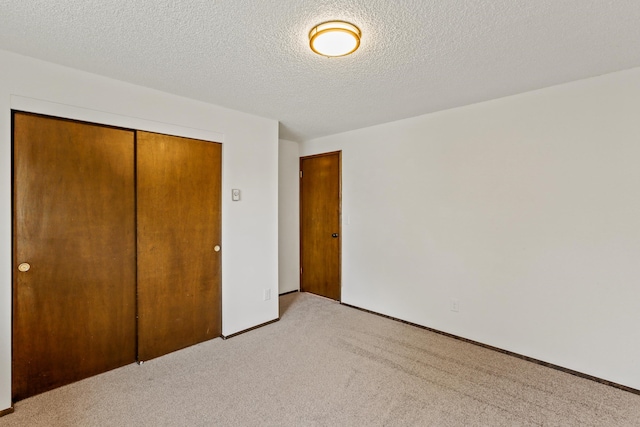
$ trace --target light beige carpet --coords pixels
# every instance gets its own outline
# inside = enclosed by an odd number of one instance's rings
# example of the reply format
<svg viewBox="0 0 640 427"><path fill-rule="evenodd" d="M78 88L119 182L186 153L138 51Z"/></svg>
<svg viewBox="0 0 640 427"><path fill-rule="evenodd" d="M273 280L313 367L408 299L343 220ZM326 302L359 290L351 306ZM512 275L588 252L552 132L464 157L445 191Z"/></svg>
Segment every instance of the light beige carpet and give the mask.
<svg viewBox="0 0 640 427"><path fill-rule="evenodd" d="M281 297L281 321L225 341L217 339L150 361L141 366L131 365L16 403L14 414L0 418L1 426L386 426L640 426L640 396L534 364L522 360L341 305L303 292Z"/></svg>

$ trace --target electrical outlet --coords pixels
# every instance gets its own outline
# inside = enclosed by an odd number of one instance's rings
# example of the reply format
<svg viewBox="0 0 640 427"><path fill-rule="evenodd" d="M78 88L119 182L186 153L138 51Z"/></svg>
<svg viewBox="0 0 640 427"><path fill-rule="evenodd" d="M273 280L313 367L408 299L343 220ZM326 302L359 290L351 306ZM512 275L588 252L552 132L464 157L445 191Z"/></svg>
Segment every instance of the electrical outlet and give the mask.
<svg viewBox="0 0 640 427"><path fill-rule="evenodd" d="M450 302L450 310L453 312L459 312L460 307L459 306L459 300L455 299L451 299Z"/></svg>
<svg viewBox="0 0 640 427"><path fill-rule="evenodd" d="M271 298L271 289L264 289L263 295L264 301L270 300Z"/></svg>

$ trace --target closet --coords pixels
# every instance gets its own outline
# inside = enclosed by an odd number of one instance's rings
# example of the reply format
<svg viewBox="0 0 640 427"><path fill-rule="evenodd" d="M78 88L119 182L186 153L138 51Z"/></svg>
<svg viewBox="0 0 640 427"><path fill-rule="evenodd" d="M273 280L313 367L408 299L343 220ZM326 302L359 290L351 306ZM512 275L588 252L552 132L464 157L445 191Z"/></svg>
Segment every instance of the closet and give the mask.
<svg viewBox="0 0 640 427"><path fill-rule="evenodd" d="M136 361L143 361L221 335L220 279L220 230L221 144L117 128L25 113L14 112L13 121L13 399L18 400Z"/></svg>

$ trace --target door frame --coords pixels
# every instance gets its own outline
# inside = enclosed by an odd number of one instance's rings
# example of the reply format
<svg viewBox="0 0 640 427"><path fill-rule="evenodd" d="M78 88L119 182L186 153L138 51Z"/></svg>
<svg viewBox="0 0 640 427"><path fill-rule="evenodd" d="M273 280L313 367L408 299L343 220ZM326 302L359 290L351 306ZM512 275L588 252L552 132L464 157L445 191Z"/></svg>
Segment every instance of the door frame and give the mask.
<svg viewBox="0 0 640 427"><path fill-rule="evenodd" d="M338 222L339 244L338 250L339 278L338 290L339 294L338 302L342 302L342 214L342 150L314 154L300 157L299 160L299 242L299 263L300 291L302 292L303 277L302 268L303 253L304 249L302 233L303 221L302 222L303 214L302 207L303 193L303 189L301 181L302 177L302 164L303 160L334 155L338 154L338 180L339 184L338 189Z"/></svg>

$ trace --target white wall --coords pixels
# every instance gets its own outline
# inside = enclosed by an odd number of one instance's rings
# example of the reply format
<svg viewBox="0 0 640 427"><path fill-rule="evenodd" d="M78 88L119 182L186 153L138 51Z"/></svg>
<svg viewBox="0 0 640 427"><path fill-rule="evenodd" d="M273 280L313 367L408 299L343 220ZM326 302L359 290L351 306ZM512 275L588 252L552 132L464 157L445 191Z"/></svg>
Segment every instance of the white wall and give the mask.
<svg viewBox="0 0 640 427"><path fill-rule="evenodd" d="M279 143L279 294L296 290L300 288L299 259L300 255L299 248L299 143L281 139Z"/></svg>
<svg viewBox="0 0 640 427"><path fill-rule="evenodd" d="M461 108L304 142L300 155L343 150L343 302L400 318L639 389L640 377L640 68ZM450 311L451 299L459 300L459 312Z"/></svg>
<svg viewBox="0 0 640 427"><path fill-rule="evenodd" d="M5 52L0 50L0 166L0 410L10 407L11 403L11 157L11 109L28 111L118 126L223 142L222 284L223 308L223 334L228 335L268 321L278 317L278 299L263 301L263 291L268 288L275 297L278 291L278 127L277 121L261 118L145 88ZM242 189L242 202L231 202L231 188Z"/></svg>

